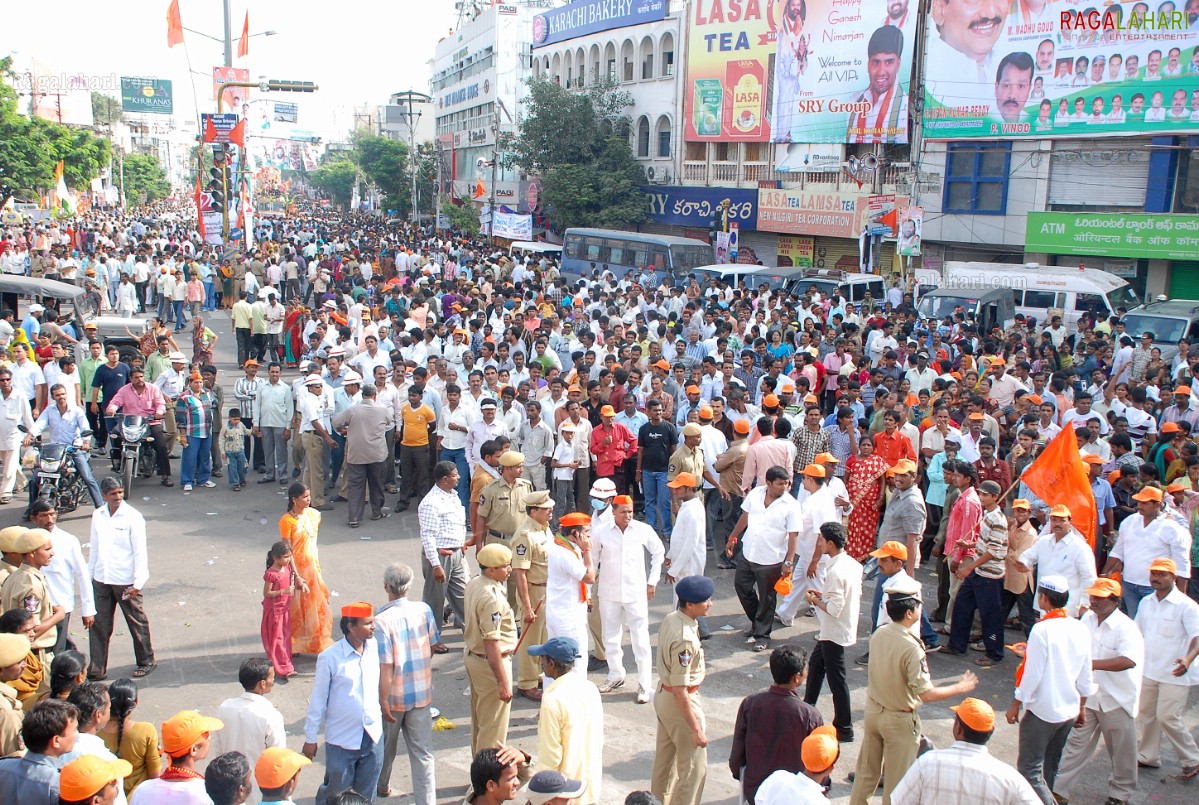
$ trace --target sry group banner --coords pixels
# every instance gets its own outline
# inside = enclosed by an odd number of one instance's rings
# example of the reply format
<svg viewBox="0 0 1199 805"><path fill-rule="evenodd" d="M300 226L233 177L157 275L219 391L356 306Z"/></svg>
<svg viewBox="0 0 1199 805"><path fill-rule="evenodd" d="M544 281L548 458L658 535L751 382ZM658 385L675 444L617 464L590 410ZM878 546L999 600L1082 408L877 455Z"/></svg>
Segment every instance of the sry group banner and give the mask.
<svg viewBox="0 0 1199 805"><path fill-rule="evenodd" d="M771 124L773 142L818 143L906 143L908 139L908 93L912 67L918 0L787 0L783 6L777 37Z"/></svg>
<svg viewBox="0 0 1199 805"><path fill-rule="evenodd" d="M1015 0L979 0L974 5L942 0L931 0L923 108L924 135L929 139L990 138L1040 138L1199 132L1199 25L1189 25L1181 2L1082 3L1077 0Z"/></svg>

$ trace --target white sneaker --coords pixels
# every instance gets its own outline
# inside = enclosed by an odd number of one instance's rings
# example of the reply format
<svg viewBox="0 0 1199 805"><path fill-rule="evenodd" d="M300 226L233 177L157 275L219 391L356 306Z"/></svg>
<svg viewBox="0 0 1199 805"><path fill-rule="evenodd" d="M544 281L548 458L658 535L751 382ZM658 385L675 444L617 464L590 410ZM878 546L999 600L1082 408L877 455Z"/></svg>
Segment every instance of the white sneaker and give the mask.
<svg viewBox="0 0 1199 805"><path fill-rule="evenodd" d="M181 488L183 492L191 492L193 488L194 487L190 484L184 484Z"/></svg>
<svg viewBox="0 0 1199 805"><path fill-rule="evenodd" d="M606 682L598 688L600 693L609 693L621 687L625 684L625 678L621 678L613 681L611 680Z"/></svg>
<svg viewBox="0 0 1199 805"><path fill-rule="evenodd" d="M210 489L216 487L216 484L210 480L203 483L202 486Z"/></svg>
<svg viewBox="0 0 1199 805"><path fill-rule="evenodd" d="M647 704L650 700L650 694L643 688L645 687L639 685L638 691L635 700L637 704Z"/></svg>

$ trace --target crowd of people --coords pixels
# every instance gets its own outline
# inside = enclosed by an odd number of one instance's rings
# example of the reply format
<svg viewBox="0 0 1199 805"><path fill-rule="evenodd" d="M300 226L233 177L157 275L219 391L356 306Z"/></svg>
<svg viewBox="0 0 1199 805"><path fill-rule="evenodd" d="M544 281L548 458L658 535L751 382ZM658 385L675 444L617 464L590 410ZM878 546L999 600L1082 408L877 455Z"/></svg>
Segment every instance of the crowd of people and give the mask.
<svg viewBox="0 0 1199 805"><path fill-rule="evenodd" d="M604 702L624 692L626 628L636 675L628 693L656 725L652 780L629 801L689 805L704 801L709 735L702 696L716 571L729 571L749 650L767 655L773 685L740 703L728 765L748 804L823 802L843 743L861 742L850 801L861 805L881 786L884 803L1065 803L1076 793L1101 736L1112 767L1107 803L1128 802L1144 769L1169 764L1178 785L1199 775L1199 750L1185 720L1190 687L1199 683L1199 586L1187 584L1199 565L1199 399L1191 392L1199 350L1127 333L1121 317L1014 321L984 332L968 310L921 320L900 277L880 300L671 277L652 264L620 276L599 263L571 276L545 255L510 256L474 239L305 206L295 218L259 229L260 242L224 266L185 219L164 208L5 232L0 244L3 270L82 282L98 308L154 317L132 362L47 300L0 313L2 505L18 490L21 448L38 435L76 446L95 503L87 562L46 501L30 492L29 527L0 530L5 562L0 669L3 754L25 759L0 761L0 792L26 791L56 777L100 787L75 801L111 802L121 786L132 802L241 802L285 800L324 736L325 773L317 803L387 797L402 736L418 804L436 802L432 658L451 651L443 632L460 630L470 694L471 802L603 803ZM242 665L243 697L213 718L182 712L128 753L101 711L157 666L145 606L145 524L117 479L93 480L86 456L119 458L118 415L149 419L160 483L192 493L226 474L232 494L255 482L285 487L288 504L263 572L262 657ZM350 528L382 529L386 518L415 507L421 556L384 568L382 607L364 600L341 606L337 623L318 555L320 524L342 504ZM294 654L317 656L302 753L288 752L263 696L295 676ZM962 659L982 668L1013 668L1015 694L1004 716L1019 732L1014 768L987 753L997 718ZM1033 481L1042 457L1077 456L1091 482L1081 501ZM227 308L238 352L234 379L222 377L202 313ZM135 647L135 670L105 689L109 640L119 605ZM921 704L954 699L953 746L933 750L921 734ZM508 745L509 718L516 696L540 708L536 754ZM64 760L89 728L120 758ZM76 589L89 635L87 658L67 644ZM854 718L848 663L868 666L864 717ZM271 724L266 744L235 722L241 711ZM672 610L652 627L650 605L665 584ZM957 681L934 687L928 663L934 653L939 673ZM192 323L191 360L174 340ZM200 775L210 736L223 750ZM777 631L816 632L806 648ZM53 687L57 662L78 684ZM827 683L832 723L816 709ZM149 759L156 739L170 763Z"/></svg>

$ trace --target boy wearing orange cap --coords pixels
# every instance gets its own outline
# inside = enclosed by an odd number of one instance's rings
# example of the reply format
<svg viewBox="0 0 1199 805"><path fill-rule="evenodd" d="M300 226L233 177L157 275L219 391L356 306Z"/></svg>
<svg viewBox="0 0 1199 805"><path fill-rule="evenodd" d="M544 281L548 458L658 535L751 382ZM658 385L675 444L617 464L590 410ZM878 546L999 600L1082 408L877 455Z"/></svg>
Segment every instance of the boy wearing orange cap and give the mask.
<svg viewBox="0 0 1199 805"><path fill-rule="evenodd" d="M196 770L197 763L208 756L210 747L209 735L225 726L219 719L203 716L195 711L187 710L177 713L161 725L161 749L170 758L170 764L160 777L143 781L134 791L129 800L130 805L155 805L164 802L201 805L210 801L205 790L203 775Z"/></svg>
<svg viewBox="0 0 1199 805"><path fill-rule="evenodd" d="M786 770L777 770L764 780L754 796L755 805L816 805L827 800L825 793L825 782L830 779L834 767L839 757L840 750L835 728L830 725L816 727L802 742L800 754L803 768L799 773L792 773Z"/></svg>
<svg viewBox="0 0 1199 805"><path fill-rule="evenodd" d="M83 755L68 763L63 767L59 775L59 801L68 805L113 805L117 798L120 787L120 780L132 773L132 766L125 760L106 760L95 755Z"/></svg>
<svg viewBox="0 0 1199 805"><path fill-rule="evenodd" d="M300 770L312 764L310 759L285 747L269 747L260 755L254 767L254 778L261 792L263 805L290 805L292 795L297 787Z"/></svg>

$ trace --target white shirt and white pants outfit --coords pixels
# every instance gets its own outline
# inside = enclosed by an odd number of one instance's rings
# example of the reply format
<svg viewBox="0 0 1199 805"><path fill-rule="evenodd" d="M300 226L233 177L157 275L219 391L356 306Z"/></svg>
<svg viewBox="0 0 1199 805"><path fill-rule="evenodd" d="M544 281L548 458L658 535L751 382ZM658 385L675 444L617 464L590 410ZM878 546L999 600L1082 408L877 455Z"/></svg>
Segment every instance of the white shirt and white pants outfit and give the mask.
<svg viewBox="0 0 1199 805"><path fill-rule="evenodd" d="M792 592L783 598L778 607L778 617L788 626L801 606L807 607L806 590L823 591L827 564L823 558L818 563L816 576L809 579L807 572L815 551L820 525L826 522L843 522L835 504L835 493L827 483L814 492L806 495L800 503L803 524L800 530L796 553L797 557L792 573Z"/></svg>
<svg viewBox="0 0 1199 805"><path fill-rule="evenodd" d="M555 540L547 548L547 580L545 598L546 625L547 639L555 637L569 637L575 639L580 649L580 657L575 660L574 671L585 678L587 670L588 620L588 600L582 580L586 573L586 567L577 546L565 547Z"/></svg>
<svg viewBox="0 0 1199 805"><path fill-rule="evenodd" d="M1199 765L1199 749L1184 720L1190 688L1199 684L1199 662L1192 664L1187 673L1180 677L1172 675L1178 658L1184 657L1189 644L1199 633L1199 605L1175 587L1162 600L1157 598L1156 592L1142 599L1135 621L1145 638L1145 664L1139 711L1140 738L1138 745L1139 762L1152 767L1159 767L1161 737L1164 732L1174 749L1183 768Z"/></svg>
<svg viewBox="0 0 1199 805"><path fill-rule="evenodd" d="M1094 611L1087 611L1081 620L1091 634L1093 660L1104 660L1122 657L1135 663L1134 667L1121 671L1093 671L1098 691L1087 700L1085 725L1072 728L1053 788L1055 792L1068 799L1085 771L1101 737L1104 741L1113 769L1108 785L1108 797L1122 801L1128 801L1136 791L1138 773L1137 762L1137 717L1145 655L1145 641L1135 623L1118 609L1100 623Z"/></svg>
<svg viewBox="0 0 1199 805"><path fill-rule="evenodd" d="M623 627L627 624L638 671L639 687L646 692L652 691L653 658L648 631L648 587L651 582L656 586L660 575L665 552L663 544L655 531L648 524L634 520L623 533L616 525L597 528L593 534L600 572L596 585L601 613L604 648L609 666L608 683L623 680ZM650 553L650 567L647 575L644 558L646 552Z"/></svg>

